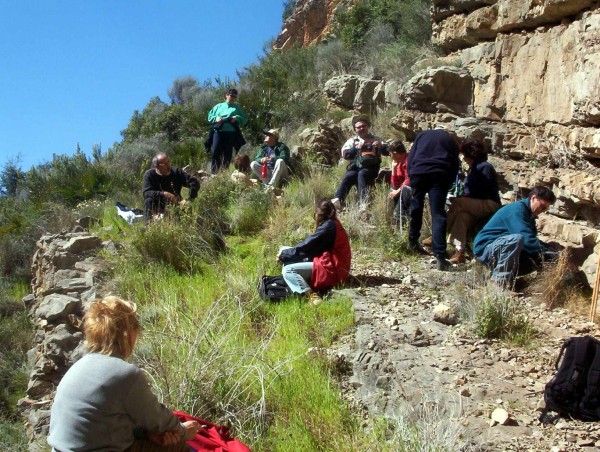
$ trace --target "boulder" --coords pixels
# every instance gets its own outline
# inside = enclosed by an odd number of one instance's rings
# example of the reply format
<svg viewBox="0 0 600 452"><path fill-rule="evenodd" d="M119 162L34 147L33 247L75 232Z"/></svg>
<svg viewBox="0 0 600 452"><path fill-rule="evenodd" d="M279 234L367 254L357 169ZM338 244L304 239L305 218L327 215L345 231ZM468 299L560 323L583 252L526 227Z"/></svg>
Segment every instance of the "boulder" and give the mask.
<svg viewBox="0 0 600 452"><path fill-rule="evenodd" d="M64 250L68 252L73 254L77 254L94 249L98 248L102 246L102 239L96 236L90 235L83 235L70 238L68 242L64 246Z"/></svg>
<svg viewBox="0 0 600 452"><path fill-rule="evenodd" d="M308 128L302 131L299 135L303 148L306 148L308 153L310 153L318 159L322 163L328 165L336 165L341 156L341 148L346 138L340 126L335 125L330 121L324 120L320 120L316 129L312 128Z"/></svg>
<svg viewBox="0 0 600 452"><path fill-rule="evenodd" d="M468 70L449 66L429 68L417 74L404 85L400 96L406 108L431 113L441 112L452 113L459 115L465 115L472 113L473 95L473 80Z"/></svg>
<svg viewBox="0 0 600 452"><path fill-rule="evenodd" d="M45 297L38 307L35 313L37 317L52 322L62 318L66 318L68 314L73 313L81 307L81 302L79 299L63 294L52 294Z"/></svg>

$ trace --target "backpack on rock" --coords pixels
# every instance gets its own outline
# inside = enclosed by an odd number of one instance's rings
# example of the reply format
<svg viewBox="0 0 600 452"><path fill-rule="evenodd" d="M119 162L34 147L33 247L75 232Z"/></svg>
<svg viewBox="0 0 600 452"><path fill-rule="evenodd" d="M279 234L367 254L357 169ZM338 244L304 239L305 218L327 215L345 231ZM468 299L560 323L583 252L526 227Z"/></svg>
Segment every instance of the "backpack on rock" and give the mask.
<svg viewBox="0 0 600 452"><path fill-rule="evenodd" d="M600 341L590 336L572 337L565 340L555 365L557 372L550 382L545 385L544 398L546 406L540 417L542 422L548 411L553 411L564 417L569 417L586 421L600 421Z"/></svg>

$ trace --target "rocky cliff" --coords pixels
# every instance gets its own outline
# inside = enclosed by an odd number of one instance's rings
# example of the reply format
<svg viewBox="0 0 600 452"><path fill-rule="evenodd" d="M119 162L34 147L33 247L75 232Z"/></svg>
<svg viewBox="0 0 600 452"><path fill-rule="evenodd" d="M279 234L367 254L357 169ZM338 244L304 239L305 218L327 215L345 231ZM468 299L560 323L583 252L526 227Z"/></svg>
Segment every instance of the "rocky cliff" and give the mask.
<svg viewBox="0 0 600 452"><path fill-rule="evenodd" d="M442 126L463 136L473 134L484 137L495 157L494 162L501 176L505 202L527 193L527 189L536 184L551 186L560 201L541 223L542 233L574 249L578 265L584 268L590 281L595 271L600 240L600 33L600 2L591 0L432 0L433 43L443 50L444 55L406 82L391 80L371 80L355 75L338 76L328 81L324 88L330 107L371 114L384 110L397 112L391 124L410 142L420 130ZM312 43L288 36L287 42ZM418 63L418 67L427 67L428 61Z"/></svg>
<svg viewBox="0 0 600 452"><path fill-rule="evenodd" d="M332 32L335 14L337 7L351 7L357 0L298 0L295 6L294 13L284 22L282 31L273 44L273 48L277 50L283 50L295 47L306 47L320 42Z"/></svg>

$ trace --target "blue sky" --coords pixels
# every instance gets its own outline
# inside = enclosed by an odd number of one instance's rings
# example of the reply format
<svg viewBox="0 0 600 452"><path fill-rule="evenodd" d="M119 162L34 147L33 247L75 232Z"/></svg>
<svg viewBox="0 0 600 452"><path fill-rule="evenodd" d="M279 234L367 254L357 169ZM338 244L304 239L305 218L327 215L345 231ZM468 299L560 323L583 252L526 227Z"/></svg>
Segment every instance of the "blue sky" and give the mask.
<svg viewBox="0 0 600 452"><path fill-rule="evenodd" d="M78 144L88 154L94 144L101 144L103 152L121 139L120 131L125 129L134 109L142 110L153 95L168 101L167 92L176 78L191 75L201 81L216 77L235 77L235 70L256 61L265 43L280 33L283 0L229 0L225 2L210 2L199 0L140 0L136 1L96 0L0 0L0 165L20 154L22 169L50 160L53 154L73 154Z"/></svg>

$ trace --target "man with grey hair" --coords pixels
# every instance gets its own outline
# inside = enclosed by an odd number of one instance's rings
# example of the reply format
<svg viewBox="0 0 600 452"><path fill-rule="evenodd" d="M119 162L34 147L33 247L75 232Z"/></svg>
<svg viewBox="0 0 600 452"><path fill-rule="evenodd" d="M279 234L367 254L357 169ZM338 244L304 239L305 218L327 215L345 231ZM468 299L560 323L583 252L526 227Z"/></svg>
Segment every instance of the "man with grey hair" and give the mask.
<svg viewBox="0 0 600 452"><path fill-rule="evenodd" d="M152 160L152 168L146 171L143 178L144 214L148 221L152 216L164 212L167 205L184 205L196 198L199 190L199 182L195 177L176 167L172 167L169 159L167 155L163 153L159 153ZM181 188L186 186L189 190L189 196L188 200L184 200L181 195Z"/></svg>

